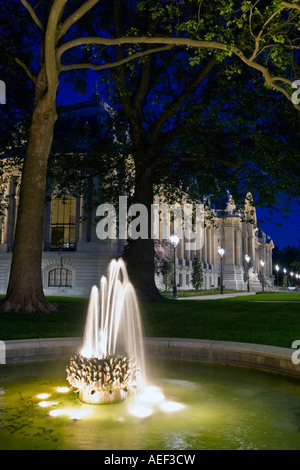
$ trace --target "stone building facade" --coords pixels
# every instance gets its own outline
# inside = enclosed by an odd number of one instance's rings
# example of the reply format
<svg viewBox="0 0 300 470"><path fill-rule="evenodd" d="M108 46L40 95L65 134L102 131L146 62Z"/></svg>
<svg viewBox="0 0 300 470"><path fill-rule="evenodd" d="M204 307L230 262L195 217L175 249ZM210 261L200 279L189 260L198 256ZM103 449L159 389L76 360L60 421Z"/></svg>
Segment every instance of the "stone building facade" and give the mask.
<svg viewBox="0 0 300 470"><path fill-rule="evenodd" d="M201 248L196 251L186 249L187 242L184 237L180 237L179 243L176 249L176 275L178 287L182 289L192 289L193 257L199 254L202 262L203 274L203 283L202 288L206 289L219 288L222 277L224 289L238 291L250 290L254 292L273 287L274 281L272 259L273 241L257 227L256 212L249 202L252 198L250 193L245 198L245 207L242 213L237 210L230 195L225 209L209 211L209 217L205 217L201 237ZM224 250L222 263L218 250L221 245ZM163 289L163 283L161 278L156 281ZM222 265L222 275L221 274L221 263Z"/></svg>
<svg viewBox="0 0 300 470"><path fill-rule="evenodd" d="M93 285L98 283L102 274L106 274L107 266L111 258L120 256L123 252L124 240L100 240L96 235L95 212L85 213L86 202L83 197L67 197L63 200L56 196L54 184L51 189L50 200L45 206L42 268L43 284L46 295L88 296ZM192 259L199 252L202 261L204 278L203 287L207 289L220 286L221 278L221 260L218 254L218 246L222 245L225 251L222 263L223 284L225 289L238 290L246 290L249 284L251 290L257 291L273 283L272 268L272 256L273 242L256 227L254 209L245 205L245 212L250 211L252 221L241 222L241 215L236 209L229 195L224 217L220 217L220 211L215 210L203 228L202 243L198 251L188 250L183 236L176 250L177 284L184 289L192 289ZM5 294L8 285L19 196L19 174L11 170L10 174L6 175L2 199L9 198L9 206L2 211L3 215L0 221L0 293ZM79 114L84 126L89 119L101 126L104 121L103 113L108 112L104 105L100 106L98 100L72 107L71 114ZM162 278L156 278L157 286L164 288ZM98 185L100 181L90 179L90 183ZM245 260L245 254L251 258L248 265ZM264 260L264 268L260 264L260 260Z"/></svg>
<svg viewBox="0 0 300 470"><path fill-rule="evenodd" d="M124 240L101 240L97 237L95 219L95 213L84 214L85 201L81 198L68 197L63 200L57 197L54 190L51 200L45 207L42 270L44 290L47 295L88 296L93 285L98 283L102 274L106 274L107 266L111 258L122 255ZM177 285L183 289L192 289L192 262L195 255L200 253L204 277L203 288L208 289L219 287L221 280L221 260L217 250L220 245L225 249L222 264L223 287L232 290L247 290L249 284L250 291L258 291L273 285L272 264L272 256L273 242L251 221L243 221L230 199L225 210L225 216L220 217L217 210L203 227L201 248L197 250L188 250L183 236L176 249L176 265ZM0 241L0 293L5 294L8 284L19 196L18 192L17 175L11 175L7 184L6 193L9 197L9 207L4 212L1 224ZM156 279L158 287L164 288L162 277ZM249 264L244 260L247 254L250 258ZM264 260L264 267L259 263Z"/></svg>

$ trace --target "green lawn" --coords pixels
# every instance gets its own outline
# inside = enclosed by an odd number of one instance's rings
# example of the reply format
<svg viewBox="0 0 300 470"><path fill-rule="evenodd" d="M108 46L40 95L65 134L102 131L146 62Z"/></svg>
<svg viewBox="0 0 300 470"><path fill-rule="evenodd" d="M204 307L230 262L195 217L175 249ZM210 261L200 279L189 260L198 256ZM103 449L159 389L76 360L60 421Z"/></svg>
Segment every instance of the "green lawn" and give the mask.
<svg viewBox="0 0 300 470"><path fill-rule="evenodd" d="M300 338L300 293L276 293L274 294L262 294L217 300L178 300L166 299L159 302L141 303L141 309L146 336L165 337L195 338L215 340L236 341L290 347L293 341ZM51 299L57 302L63 307L58 313L46 315L42 314L0 313L0 340L28 338L82 336L85 322L88 299L59 297Z"/></svg>
<svg viewBox="0 0 300 470"><path fill-rule="evenodd" d="M54 297L49 297L49 300L59 304L62 309L57 313L49 314L33 313L35 314L21 313L0 313L0 340L18 339L56 337L82 336L84 327L88 303L88 299L82 298Z"/></svg>
<svg viewBox="0 0 300 470"><path fill-rule="evenodd" d="M146 332L147 336L197 338L214 340L235 341L290 347L292 342L296 339L300 339L300 294L261 294L247 297L240 297L217 300L186 300L182 301L167 300L163 303L150 303L143 306Z"/></svg>

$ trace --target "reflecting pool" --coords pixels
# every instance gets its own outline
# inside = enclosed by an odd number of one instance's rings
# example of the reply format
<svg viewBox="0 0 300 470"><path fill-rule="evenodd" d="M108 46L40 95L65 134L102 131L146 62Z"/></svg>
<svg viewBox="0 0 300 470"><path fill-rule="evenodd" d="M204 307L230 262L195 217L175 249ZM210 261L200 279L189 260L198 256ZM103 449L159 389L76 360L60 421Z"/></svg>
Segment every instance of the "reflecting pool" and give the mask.
<svg viewBox="0 0 300 470"><path fill-rule="evenodd" d="M78 395L69 389L66 379L66 359L0 365L0 449L69 449L142 450L263 449L279 449L300 450L300 382L295 380L245 368L187 361L154 361L153 368L156 372L155 386L142 396L131 396L124 402L105 405L88 405L79 401Z"/></svg>

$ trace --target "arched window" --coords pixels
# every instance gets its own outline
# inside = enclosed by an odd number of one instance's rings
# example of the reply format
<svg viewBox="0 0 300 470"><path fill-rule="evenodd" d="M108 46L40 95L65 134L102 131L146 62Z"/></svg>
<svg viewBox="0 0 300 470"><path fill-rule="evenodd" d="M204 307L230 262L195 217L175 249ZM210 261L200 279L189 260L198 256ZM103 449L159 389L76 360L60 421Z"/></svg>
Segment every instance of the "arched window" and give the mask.
<svg viewBox="0 0 300 470"><path fill-rule="evenodd" d="M51 287L72 287L72 271L68 269L61 267L57 268L55 268L49 271L48 278L48 286Z"/></svg>
<svg viewBox="0 0 300 470"><path fill-rule="evenodd" d="M76 250L76 198L72 197L66 197L64 198L53 198L51 208L51 228L50 249L55 250Z"/></svg>

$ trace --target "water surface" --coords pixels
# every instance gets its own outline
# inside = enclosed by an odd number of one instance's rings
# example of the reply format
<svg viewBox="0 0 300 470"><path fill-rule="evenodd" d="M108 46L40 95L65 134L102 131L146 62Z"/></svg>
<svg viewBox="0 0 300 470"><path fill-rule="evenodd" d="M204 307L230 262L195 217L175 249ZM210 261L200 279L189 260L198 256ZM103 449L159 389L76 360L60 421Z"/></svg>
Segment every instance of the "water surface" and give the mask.
<svg viewBox="0 0 300 470"><path fill-rule="evenodd" d="M68 362L68 358L37 362L0 365L0 449L46 449L165 450L227 450L231 449L300 450L300 382L295 380L266 373L237 367L200 363L189 361L155 361L156 378L155 383L163 393L167 402L183 405L176 412L166 412L161 407L162 403L144 404L152 412L147 417L138 417L130 414L130 407L133 403L133 398L118 404L99 406L91 406L80 403L75 392L60 393L55 388L67 386L65 368ZM50 394L47 400L36 396L44 393ZM58 416L50 416L49 411L57 410ZM46 402L44 407L40 406L41 402Z"/></svg>

